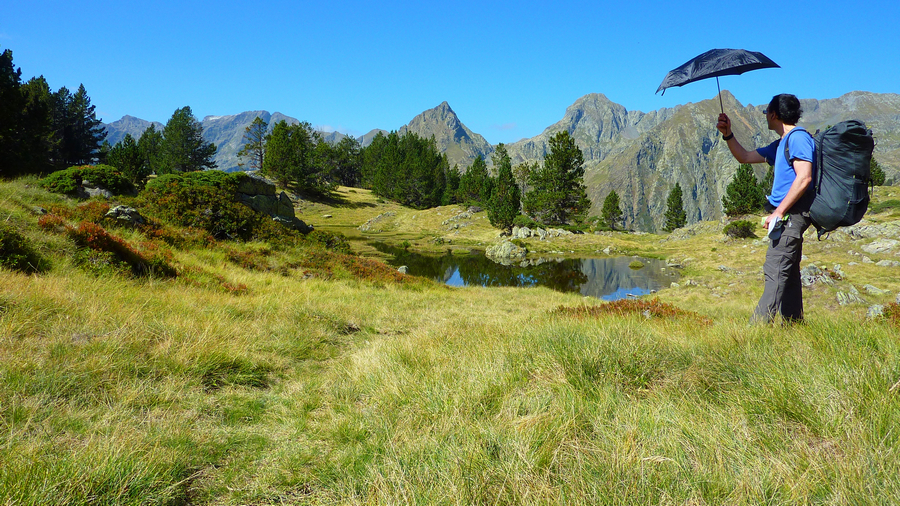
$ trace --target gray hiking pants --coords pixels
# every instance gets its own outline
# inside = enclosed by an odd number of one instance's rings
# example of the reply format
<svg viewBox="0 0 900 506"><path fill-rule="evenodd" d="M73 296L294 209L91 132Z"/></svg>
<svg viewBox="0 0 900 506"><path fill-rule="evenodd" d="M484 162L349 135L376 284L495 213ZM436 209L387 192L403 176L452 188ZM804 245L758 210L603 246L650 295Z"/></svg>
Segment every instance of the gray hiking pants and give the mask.
<svg viewBox="0 0 900 506"><path fill-rule="evenodd" d="M785 322L800 322L803 318L802 283L801 284L800 263L802 255L803 234L810 225L810 220L799 213L791 213L780 238L776 240L770 240L763 269L765 278L764 292L751 318L749 323L769 323L773 321L776 314L780 313Z"/></svg>

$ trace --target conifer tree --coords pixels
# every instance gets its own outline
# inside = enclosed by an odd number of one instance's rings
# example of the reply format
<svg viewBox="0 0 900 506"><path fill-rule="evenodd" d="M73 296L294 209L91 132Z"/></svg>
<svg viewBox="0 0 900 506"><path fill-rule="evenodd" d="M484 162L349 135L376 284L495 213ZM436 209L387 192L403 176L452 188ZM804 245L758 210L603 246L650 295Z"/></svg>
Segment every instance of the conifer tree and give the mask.
<svg viewBox="0 0 900 506"><path fill-rule="evenodd" d="M175 111L165 126L162 133L163 140L160 149L162 158L161 171L166 172L189 172L217 168L217 163L212 159L216 152L216 145L203 140L203 129L201 124L194 116L189 105Z"/></svg>
<svg viewBox="0 0 900 506"><path fill-rule="evenodd" d="M675 187L672 188L667 199L667 209L665 215L665 222L664 231L671 232L686 225L686 213L684 209L682 195L682 190L679 183L676 183Z"/></svg>
<svg viewBox="0 0 900 506"><path fill-rule="evenodd" d="M623 212L620 206L620 200L616 191L612 190L605 199L601 211L601 217L603 221L610 229L615 230L615 225L623 220Z"/></svg>
<svg viewBox="0 0 900 506"><path fill-rule="evenodd" d="M137 143L130 134L126 134L124 138L109 150L107 157L107 164L116 168L133 184L139 184L145 177L149 175L144 164L144 157Z"/></svg>
<svg viewBox="0 0 900 506"><path fill-rule="evenodd" d="M582 222L590 206L583 181L584 171L584 161L582 152L568 132L564 130L553 136L549 141L550 149L541 168L531 171L529 178L531 189L525 196L523 204L525 212L541 223L562 225L571 222Z"/></svg>
<svg viewBox="0 0 900 506"><path fill-rule="evenodd" d="M492 194L487 207L487 212L490 223L495 227L503 229L508 229L512 226L514 218L519 214L520 200L519 188L513 175L511 159L504 144L500 143L493 156L493 162L498 171L498 175L492 190Z"/></svg>
<svg viewBox="0 0 900 506"><path fill-rule="evenodd" d="M460 178L459 193L459 201L469 203L478 203L486 207L490 198L491 188L491 183L486 164L483 156L478 156L472 164Z"/></svg>
<svg viewBox="0 0 900 506"><path fill-rule="evenodd" d="M245 132L243 138L244 144L238 152L237 156L243 159L248 159L249 170L262 170L265 153L265 147L268 124L258 116L245 128Z"/></svg>
<svg viewBox="0 0 900 506"><path fill-rule="evenodd" d="M138 141L138 146L142 159L142 172L147 175L156 174L161 174L161 155L161 150L163 138L161 131L156 130L155 125L151 124L142 134Z"/></svg>
<svg viewBox="0 0 900 506"><path fill-rule="evenodd" d="M765 194L757 181L750 164L741 164L738 169L732 181L726 188L726 195L722 198L725 214L729 216L736 216L758 212L762 207Z"/></svg>
<svg viewBox="0 0 900 506"><path fill-rule="evenodd" d="M886 176L883 170L880 165L873 156L870 163L870 176L873 186L880 186L884 185L886 180Z"/></svg>
<svg viewBox="0 0 900 506"><path fill-rule="evenodd" d="M291 142L291 127L283 120L276 123L267 137L267 147L261 171L268 177L272 178L282 187L287 187L293 179L295 169L300 163L296 152Z"/></svg>

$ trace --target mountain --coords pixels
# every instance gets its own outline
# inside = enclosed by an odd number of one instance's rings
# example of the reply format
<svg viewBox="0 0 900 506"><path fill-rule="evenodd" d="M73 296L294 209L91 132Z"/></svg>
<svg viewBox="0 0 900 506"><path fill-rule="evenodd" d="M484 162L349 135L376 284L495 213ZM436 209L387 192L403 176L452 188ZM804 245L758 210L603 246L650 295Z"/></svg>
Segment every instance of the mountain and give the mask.
<svg viewBox="0 0 900 506"><path fill-rule="evenodd" d="M230 172L242 170L239 164L241 161L237 155L244 143L245 129L252 124L256 117L259 117L268 124L270 130L277 123L283 120L290 124L298 124L299 120L277 112L273 114L263 111L248 111L236 115L220 116L207 116L200 122L203 129L203 136L206 141L214 143L218 148L214 158L220 170Z"/></svg>
<svg viewBox="0 0 900 506"><path fill-rule="evenodd" d="M469 130L459 119L446 101L436 107L425 111L411 120L408 124L399 129L398 134L403 135L409 131L427 139L434 136L439 151L446 153L451 167L458 164L463 169L468 167L479 155L488 161L494 150L493 146L480 135Z"/></svg>
<svg viewBox="0 0 900 506"><path fill-rule="evenodd" d="M105 125L107 133L106 141L112 146L124 139L126 134L130 134L135 140L139 139L143 133L149 126L154 125L157 131L161 131L164 126L162 123L143 120L135 117L126 115L119 120Z"/></svg>
<svg viewBox="0 0 900 506"><path fill-rule="evenodd" d="M564 130L569 132L582 150L586 162L599 162L611 154L619 152L632 141L636 139L673 115L678 109L663 109L647 114L638 111L630 112L620 105L612 102L603 94L591 94L583 96L567 109L563 119L547 128L539 135L530 139L524 139L506 146L514 165L528 160L542 160L549 150L548 140L559 132Z"/></svg>
<svg viewBox="0 0 900 506"><path fill-rule="evenodd" d="M723 216L721 199L738 166L715 127L720 108L718 98L647 113L629 111L600 94L590 94L581 98L568 108L562 120L549 127L541 135L512 144L507 148L515 164L531 160L542 160L548 149L547 141L555 133L565 129L571 134L585 155L585 182L592 205L591 214L599 215L603 200L614 189L619 195L624 208L626 228L655 232L663 227L667 194L677 181L684 191L684 203L689 223ZM885 170L888 180L900 181L900 95L854 92L836 99L824 100L800 100L805 112L800 124L812 132L849 118L861 119L873 130L877 141L875 156ZM725 109L735 125L736 136L745 147L763 146L776 139L775 134L767 130L763 106L742 105L726 90L721 94ZM760 179L764 176L768 166L762 165L753 168Z"/></svg>
<svg viewBox="0 0 900 506"><path fill-rule="evenodd" d="M585 181L592 204L591 214L599 214L603 201L611 190L616 190L624 206L625 223L628 228L644 231L656 231L662 229L667 194L677 181L681 185L689 223L722 217L722 196L738 167L715 127L720 108L718 98L649 112L630 111L601 94L587 94L567 108L561 120L548 127L540 135L506 145L514 165L527 161L542 161L547 152L549 139L560 130L569 131L585 156ZM873 129L876 139L875 157L884 169L888 181L900 184L900 95L856 91L834 99L801 99L804 114L800 124L812 132L851 118L860 119ZM480 155L490 164L494 146L465 126L446 101L434 108L424 111L398 130L400 134L412 132L426 138L434 136L438 149L447 154L451 164L465 169ZM243 142L244 129L258 116L272 125L282 119L293 124L299 120L277 113L251 111L229 116L209 116L203 119L204 138L218 146L216 160L221 170L240 170L236 154ZM722 91L722 101L735 127L735 134L744 146L750 148L767 144L777 138L767 128L762 106L743 105L727 91ZM128 132L137 139L150 122L127 116L107 125L109 143L115 144ZM359 138L361 146L368 146L376 135L388 131L376 129ZM321 133L328 142L339 142L343 133ZM767 166L753 167L759 179L764 176ZM164 125L154 123L160 131Z"/></svg>

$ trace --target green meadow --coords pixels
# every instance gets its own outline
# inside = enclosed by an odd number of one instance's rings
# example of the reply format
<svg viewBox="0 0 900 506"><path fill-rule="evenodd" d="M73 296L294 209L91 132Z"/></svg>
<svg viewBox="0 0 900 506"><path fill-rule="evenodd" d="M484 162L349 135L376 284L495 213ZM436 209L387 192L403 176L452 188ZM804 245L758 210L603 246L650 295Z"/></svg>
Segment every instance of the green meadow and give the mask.
<svg viewBox="0 0 900 506"><path fill-rule="evenodd" d="M458 228L443 224L465 210L455 205L419 211L375 199L367 190L340 188L330 200L298 203L297 216L322 231L343 233L351 251L328 242L210 241L190 230L163 225L153 233L100 220L106 201L80 202L41 190L33 177L0 182L3 236L18 238L31 267L0 266L0 505L552 504L658 504L697 505L892 504L900 497L900 310L894 302L900 289L900 268L876 265L897 255L864 253L861 247L872 241L836 234L821 242L807 235L804 265L819 265L832 279L805 289L806 325L747 326L746 320L761 292L765 246L757 239L727 239L719 222L705 222L665 235L608 232L525 241L533 255L604 256L603 252L663 258L681 266L679 285L640 300L610 303L542 288L454 288L399 273L379 261L368 240L375 239L422 251L464 254L500 240L482 211ZM867 223L882 226L900 221L900 188L878 187ZM123 265L89 249L101 237L147 261ZM865 303L839 305L836 293L857 290ZM884 305L884 317L867 318L868 308ZM390 212L365 234L358 226ZM100 227L76 229L77 223L92 220ZM868 294L866 284L885 292Z"/></svg>

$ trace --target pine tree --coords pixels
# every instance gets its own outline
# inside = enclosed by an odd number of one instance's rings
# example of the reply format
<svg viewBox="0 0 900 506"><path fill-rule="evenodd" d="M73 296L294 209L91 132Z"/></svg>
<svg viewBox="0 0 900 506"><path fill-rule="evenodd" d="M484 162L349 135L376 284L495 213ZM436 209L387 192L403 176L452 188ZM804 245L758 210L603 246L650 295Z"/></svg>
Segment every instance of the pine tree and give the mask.
<svg viewBox="0 0 900 506"><path fill-rule="evenodd" d="M43 173L52 171L51 157L56 144L56 140L52 126L52 93L46 80L42 76L30 80L20 87L24 107L18 118L19 126L16 138L18 145L19 172L24 173Z"/></svg>
<svg viewBox="0 0 900 506"><path fill-rule="evenodd" d="M567 131L560 131L549 140L550 150L545 159L542 168L532 171L529 177L530 190L524 197L524 211L541 223L562 225L571 222L583 222L590 205L583 182L584 170L583 154Z"/></svg>
<svg viewBox="0 0 900 506"><path fill-rule="evenodd" d="M272 178L282 187L288 187L294 177L294 173L299 164L299 160L291 142L291 127L283 120L276 123L267 137L267 142L265 155L262 168L262 172L268 177Z"/></svg>
<svg viewBox="0 0 900 506"><path fill-rule="evenodd" d="M478 156L472 164L460 178L459 193L459 201L467 203L477 203L486 207L489 200L492 186L485 161L482 156Z"/></svg>
<svg viewBox="0 0 900 506"><path fill-rule="evenodd" d="M163 139L162 132L156 130L155 126L152 124L143 132L138 141L138 146L142 159L142 165L141 172L147 175L156 174L161 174L162 155L161 151Z"/></svg>
<svg viewBox="0 0 900 506"><path fill-rule="evenodd" d="M107 164L117 168L127 178L134 184L138 184L150 174L145 167L144 162L144 157L137 143L130 134L126 134L124 138L109 150L107 157Z"/></svg>
<svg viewBox="0 0 900 506"><path fill-rule="evenodd" d="M193 115L190 107L186 106L175 111L165 126L162 133L163 141L160 149L162 158L161 171L166 172L189 172L216 168L218 164L212 159L216 152L216 145L203 140L203 128L199 121Z"/></svg>
<svg viewBox="0 0 900 506"><path fill-rule="evenodd" d="M873 156L870 163L870 174L872 185L877 186L881 186L885 184L886 178L885 172L883 170L880 165Z"/></svg>
<svg viewBox="0 0 900 506"><path fill-rule="evenodd" d="M498 175L492 191L487 210L489 221L495 228L508 229L512 226L514 218L519 214L520 200L519 188L513 175L511 160L504 144L500 143L497 148L493 157L494 166L498 169Z"/></svg>
<svg viewBox="0 0 900 506"><path fill-rule="evenodd" d="M245 128L245 132L243 138L244 144L236 155L241 158L245 158L249 159L249 166L250 170L262 170L265 153L265 147L268 124L258 116Z"/></svg>
<svg viewBox="0 0 900 506"><path fill-rule="evenodd" d="M671 189L667 201L667 209L665 215L665 222L664 231L671 232L686 225L687 219L683 204L682 194L682 190L679 183L676 183L675 187Z"/></svg>
<svg viewBox="0 0 900 506"><path fill-rule="evenodd" d="M83 84L81 84L69 103L70 111L69 116L72 121L72 128L71 133L73 137L71 145L72 150L69 154L72 158L68 164L72 165L80 165L92 163L96 154L107 135L101 120L96 117L96 106L92 105L89 97Z"/></svg>
<svg viewBox="0 0 900 506"><path fill-rule="evenodd" d="M620 200L616 191L612 190L605 199L601 211L601 216L603 221L610 229L615 230L615 225L623 220L623 212L620 207Z"/></svg>
<svg viewBox="0 0 900 506"><path fill-rule="evenodd" d="M762 207L763 201L765 194L757 181L750 164L741 164L738 169L733 179L726 188L726 195L722 198L725 214L729 216L736 216L758 212Z"/></svg>
<svg viewBox="0 0 900 506"><path fill-rule="evenodd" d="M445 172L445 189L441 201L441 205L448 205L457 203L458 199L461 175L457 164L452 168L448 168ZM447 166L449 167L449 162Z"/></svg>

